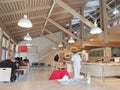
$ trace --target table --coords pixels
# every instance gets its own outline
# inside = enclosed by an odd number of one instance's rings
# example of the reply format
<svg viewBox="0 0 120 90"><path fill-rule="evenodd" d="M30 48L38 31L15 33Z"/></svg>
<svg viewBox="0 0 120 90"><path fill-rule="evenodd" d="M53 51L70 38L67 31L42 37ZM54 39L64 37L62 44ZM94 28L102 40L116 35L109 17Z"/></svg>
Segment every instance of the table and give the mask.
<svg viewBox="0 0 120 90"><path fill-rule="evenodd" d="M18 75L18 77L21 76L23 78L26 76L29 71L29 65L25 66L20 66L19 69L16 70L16 71Z"/></svg>

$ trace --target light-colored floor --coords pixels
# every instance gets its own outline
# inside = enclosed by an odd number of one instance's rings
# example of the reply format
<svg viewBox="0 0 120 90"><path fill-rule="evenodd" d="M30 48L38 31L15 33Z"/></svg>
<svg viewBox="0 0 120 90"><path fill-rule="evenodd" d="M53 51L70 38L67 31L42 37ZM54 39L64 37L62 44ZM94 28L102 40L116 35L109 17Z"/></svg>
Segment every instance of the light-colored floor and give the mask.
<svg viewBox="0 0 120 90"><path fill-rule="evenodd" d="M26 78L25 78L21 80L20 79L18 80L14 83L7 83L0 85L0 90L120 90L120 78L116 78L112 77L104 78L104 82L101 78L98 78L92 77L92 83L90 85L84 84L78 84L74 85L62 86L55 81L49 81L48 79L50 75L51 74L53 69L50 67L33 67L35 68L31 68L29 74L27 74Z"/></svg>

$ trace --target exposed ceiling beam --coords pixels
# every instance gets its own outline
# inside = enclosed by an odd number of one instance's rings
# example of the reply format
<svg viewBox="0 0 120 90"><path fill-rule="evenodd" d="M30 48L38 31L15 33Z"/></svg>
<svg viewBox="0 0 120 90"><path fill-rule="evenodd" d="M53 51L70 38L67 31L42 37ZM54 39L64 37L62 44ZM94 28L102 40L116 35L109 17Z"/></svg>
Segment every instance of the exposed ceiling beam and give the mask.
<svg viewBox="0 0 120 90"><path fill-rule="evenodd" d="M56 3L54 1L49 12L47 16L49 18L50 17L53 10ZM41 35L43 33L47 24L48 21L47 18L44 24L43 28L41 32Z"/></svg>
<svg viewBox="0 0 120 90"><path fill-rule="evenodd" d="M40 20L38 19L43 20L43 16L32 16L34 17L29 17L30 20L34 21L35 19ZM13 23L17 23L18 21L18 19L10 21L5 21L3 22L5 25Z"/></svg>
<svg viewBox="0 0 120 90"><path fill-rule="evenodd" d="M28 29L24 28L18 27L11 29L13 28L8 29L9 31L13 33L17 33L26 31L30 30L29 31L36 29L39 29L37 28L41 29L43 27L41 25L37 25L31 28L26 28Z"/></svg>
<svg viewBox="0 0 120 90"><path fill-rule="evenodd" d="M11 37L16 43L16 38L15 38L10 34L12 33L8 31L6 27L5 27L1 21L0 22L0 28L9 35L10 39Z"/></svg>
<svg viewBox="0 0 120 90"><path fill-rule="evenodd" d="M63 1L59 0L54 0L56 3L66 10L74 16L87 25L92 28L94 27L94 24L92 23L84 17L82 16L77 12L65 3Z"/></svg>
<svg viewBox="0 0 120 90"><path fill-rule="evenodd" d="M91 15L88 16L90 17L94 20L97 20Z"/></svg>
<svg viewBox="0 0 120 90"><path fill-rule="evenodd" d="M46 19L54 25L60 29L65 32L72 37L78 40L79 41L81 41L81 39L77 37L69 31L62 26L57 23L51 19L46 17L43 17Z"/></svg>
<svg viewBox="0 0 120 90"><path fill-rule="evenodd" d="M53 19L56 21L59 20L64 21L61 19L65 19L63 20L67 19L71 18L71 15L67 16L69 15L66 15L64 16ZM21 28L15 25L13 26L9 26L8 29L11 30L15 30L20 28L21 30ZM37 22L33 23L33 27L32 28L37 26L34 25L38 24L41 24L42 25L45 21L41 22ZM47 28L49 26L48 24ZM68 20L66 20L66 21L67 21ZM39 26L40 26L41 25L39 25Z"/></svg>
<svg viewBox="0 0 120 90"><path fill-rule="evenodd" d="M23 0L0 0L0 3L7 3L10 2L8 3L12 2L21 1L25 1Z"/></svg>
<svg viewBox="0 0 120 90"><path fill-rule="evenodd" d="M107 10L109 10L113 9L108 5L105 6L109 9Z"/></svg>
<svg viewBox="0 0 120 90"><path fill-rule="evenodd" d="M25 13L38 10L40 11L41 10L45 10L46 8L46 10L50 8L50 6L43 7L43 9L40 5L40 7L31 8L27 8L23 10L24 9L14 11L6 12L0 14L0 17L5 16L18 14L23 13Z"/></svg>
<svg viewBox="0 0 120 90"><path fill-rule="evenodd" d="M33 31L28 30L30 31L26 30L28 31L24 31L17 33L11 34L14 35L16 38L16 36L20 36L24 34L25 35L27 33L34 33L40 31L40 29L38 28L36 29L31 30Z"/></svg>
<svg viewBox="0 0 120 90"><path fill-rule="evenodd" d="M52 13L52 17L56 17L58 15L63 14L63 16L66 12L66 10L62 11ZM6 21L2 22L6 25L8 24L15 23L15 25L18 21L18 19L13 19L15 20ZM42 19L44 15L45 17L46 15L45 13L43 16L37 15L39 16L34 16L28 18L31 20L38 19ZM79 8L76 9L79 10ZM58 16L57 18L59 18Z"/></svg>
<svg viewBox="0 0 120 90"><path fill-rule="evenodd" d="M111 0L107 5L109 6L111 3L115 1L116 0ZM98 10L91 15L93 16L99 12L99 10ZM91 17L86 18L89 19ZM97 17L97 19L98 19L98 18Z"/></svg>
<svg viewBox="0 0 120 90"><path fill-rule="evenodd" d="M23 39L24 37L24 35L25 37L27 33L23 34L19 35L14 37L17 38L18 41L19 38ZM33 34L29 33L32 38L35 36L37 36L38 38L37 34L38 36L38 33L31 33Z"/></svg>
<svg viewBox="0 0 120 90"><path fill-rule="evenodd" d="M43 7L39 6L41 7L28 8L27 8L23 10L24 9L11 11L9 12L5 12L0 14L0 18L2 16L14 15L17 14L30 12L38 10L41 10L48 11L51 7L52 6L47 6ZM69 4L71 5L76 5L78 3L79 4L81 2L77 1L79 2L73 2ZM58 7L59 8L57 5L56 8ZM10 0L8 0L8 1L9 1ZM16 0L14 0L14 1L15 1ZM24 1L25 0L23 0L23 1ZM0 2L1 2L1 1L0 0ZM45 9L46 9L47 10L45 10Z"/></svg>

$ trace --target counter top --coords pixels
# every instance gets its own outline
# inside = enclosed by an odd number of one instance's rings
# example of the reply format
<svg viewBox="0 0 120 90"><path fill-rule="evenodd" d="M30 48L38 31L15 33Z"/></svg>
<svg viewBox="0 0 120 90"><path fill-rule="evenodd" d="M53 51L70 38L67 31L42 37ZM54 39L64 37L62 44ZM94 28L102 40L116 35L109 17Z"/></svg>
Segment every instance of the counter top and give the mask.
<svg viewBox="0 0 120 90"><path fill-rule="evenodd" d="M91 64L98 65L114 65L112 66L116 65L120 65L120 63L110 62L112 63L90 63L82 62L82 64L93 65Z"/></svg>

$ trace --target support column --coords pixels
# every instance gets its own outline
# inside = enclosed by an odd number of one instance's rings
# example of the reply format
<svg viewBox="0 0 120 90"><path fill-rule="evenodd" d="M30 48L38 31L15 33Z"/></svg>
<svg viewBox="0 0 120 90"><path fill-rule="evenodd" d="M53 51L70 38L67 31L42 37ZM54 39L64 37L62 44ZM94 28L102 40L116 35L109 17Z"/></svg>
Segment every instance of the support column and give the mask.
<svg viewBox="0 0 120 90"><path fill-rule="evenodd" d="M3 32L1 28L0 29L0 62L1 60L2 56L1 58L2 54L2 44Z"/></svg>
<svg viewBox="0 0 120 90"><path fill-rule="evenodd" d="M84 23L80 21L80 34L81 44L81 48L85 47L84 46ZM81 8L80 11L80 13L83 17L84 15L84 8Z"/></svg>
<svg viewBox="0 0 120 90"><path fill-rule="evenodd" d="M7 46L8 51L7 49L8 52L6 52L6 60L7 58L10 53L10 46L11 42L10 39L12 38L8 37L8 48Z"/></svg>
<svg viewBox="0 0 120 90"><path fill-rule="evenodd" d="M106 43L108 42L108 38L107 40L108 36L107 28L108 22L107 18L106 5L106 0L99 0L100 4L100 26L101 28L104 32L103 31L104 35L103 33L104 37L103 41Z"/></svg>
<svg viewBox="0 0 120 90"><path fill-rule="evenodd" d="M72 18L70 18L69 21L69 31L72 32Z"/></svg>

